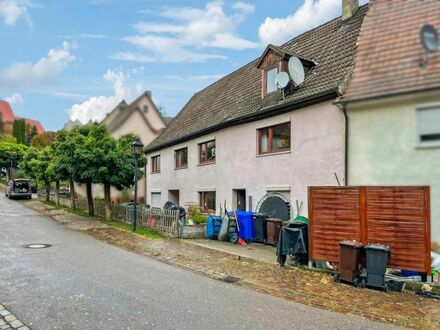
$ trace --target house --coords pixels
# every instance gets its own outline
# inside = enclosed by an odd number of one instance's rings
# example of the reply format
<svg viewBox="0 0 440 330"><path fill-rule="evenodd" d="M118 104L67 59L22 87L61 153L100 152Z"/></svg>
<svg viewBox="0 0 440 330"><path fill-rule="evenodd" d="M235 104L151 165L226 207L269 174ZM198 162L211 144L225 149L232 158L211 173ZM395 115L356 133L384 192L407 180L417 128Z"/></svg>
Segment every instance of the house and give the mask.
<svg viewBox="0 0 440 330"><path fill-rule="evenodd" d="M13 126L14 120L22 118L15 115L10 104L6 101L0 99L0 134L12 134L13 130ZM36 120L24 118L27 125L31 127L35 127L38 133L41 134L45 132L44 128L40 122Z"/></svg>
<svg viewBox="0 0 440 330"><path fill-rule="evenodd" d="M146 91L130 104L123 100L110 112L106 116L101 123L106 126L113 137L117 139L127 134L134 134L140 138L142 142L146 145L153 141L166 126L168 119L163 117L157 108L151 97L151 92ZM125 197L123 192L118 190L112 186L111 193L112 200L131 199L130 192ZM138 195L141 200L144 199L146 188L146 180L145 177L138 181ZM104 193L103 186L97 184L92 187L93 196L97 198L104 198ZM86 196L86 186L78 184L75 191L82 196ZM75 124L73 121L71 125Z"/></svg>
<svg viewBox="0 0 440 330"><path fill-rule="evenodd" d="M347 145L347 177L349 185L429 185L431 189L431 236L433 241L440 242L440 51L429 53L425 51L420 38L422 25L430 24L440 32L440 3L435 0L408 0L403 3L399 1L374 0L365 19L359 39L356 61L353 77L343 98L341 104L347 115L348 126Z"/></svg>
<svg viewBox="0 0 440 330"><path fill-rule="evenodd" d="M169 125L145 150L149 164L147 179L147 204L160 207L169 200L184 206L193 202L218 213L226 200L228 209L254 210L260 199L269 192L279 192L288 202L303 201L307 206L307 187L311 185L337 185L336 176L344 184L344 159L345 151L344 132L345 122L343 113L332 103L341 95L352 72L358 35L368 6L359 7L356 0L343 0L343 15L296 37L281 46L269 45L260 57L217 81L194 95ZM305 81L297 86L291 84L282 92L277 88L274 79L278 72L287 71L289 59L296 56L305 73ZM306 215L308 210L304 208L301 212Z"/></svg>

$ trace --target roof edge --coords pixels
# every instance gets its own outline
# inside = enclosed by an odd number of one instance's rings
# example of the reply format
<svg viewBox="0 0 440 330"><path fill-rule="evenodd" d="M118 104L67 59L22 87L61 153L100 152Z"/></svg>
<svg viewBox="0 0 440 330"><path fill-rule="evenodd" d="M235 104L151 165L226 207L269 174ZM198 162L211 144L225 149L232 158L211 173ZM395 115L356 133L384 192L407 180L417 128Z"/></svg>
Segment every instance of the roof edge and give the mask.
<svg viewBox="0 0 440 330"><path fill-rule="evenodd" d="M147 146L144 149L144 153L152 153L177 144L188 141L195 138L226 128L260 120L287 112L301 109L308 106L334 99L338 96L337 91L337 87L314 95L310 97L299 100L295 102L287 103L270 107L264 108L259 111L228 121L224 122L196 132L151 148Z"/></svg>

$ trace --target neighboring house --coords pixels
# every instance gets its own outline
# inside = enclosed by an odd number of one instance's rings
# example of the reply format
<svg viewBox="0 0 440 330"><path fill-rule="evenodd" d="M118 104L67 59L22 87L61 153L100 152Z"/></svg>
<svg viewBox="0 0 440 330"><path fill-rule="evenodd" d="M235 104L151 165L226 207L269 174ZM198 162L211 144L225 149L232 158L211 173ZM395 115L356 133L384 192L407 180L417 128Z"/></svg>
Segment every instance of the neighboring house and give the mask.
<svg viewBox="0 0 440 330"><path fill-rule="evenodd" d="M160 207L169 200L184 206L194 202L218 213L225 200L229 209L239 209L254 210L259 200L268 192L280 192L293 204L297 199L307 205L307 187L311 185L337 185L335 174L344 185L344 131L345 123L343 113L333 103L341 94L352 71L358 35L368 6L358 7L358 1L344 0L343 15L296 37L280 47L269 45L261 57L235 71L195 94L168 126L145 150L148 157L149 169L147 178L148 204ZM305 80L301 85L287 89L284 98L277 89L273 78L278 71L287 71L287 64L292 55L298 57L305 71ZM307 215L307 206L301 212Z"/></svg>
<svg viewBox="0 0 440 330"><path fill-rule="evenodd" d="M14 120L22 118L14 115L13 111L10 105L7 101L0 100L0 134L12 134L13 130L13 126ZM24 118L25 119L25 123L31 127L35 127L39 135L45 132L44 128L40 122L36 120Z"/></svg>
<svg viewBox="0 0 440 330"><path fill-rule="evenodd" d="M372 0L360 34L354 74L342 103L348 115L348 159L348 185L431 185L431 235L433 240L440 242L440 52L426 54L420 40L421 27L425 24L431 24L440 32L440 4L438 0L410 0L404 1ZM422 65L424 58L427 65Z"/></svg>
<svg viewBox="0 0 440 330"><path fill-rule="evenodd" d="M117 139L124 135L132 133L140 138L144 145L147 145L153 141L166 126L167 119L163 117L152 100L150 91L146 91L130 104L123 100L110 112L106 116L102 122L108 129L111 135ZM146 188L146 180L145 177L138 181L138 195L140 200L144 200ZM102 185L93 185L93 196L97 198L103 198L104 192ZM121 200L123 193L112 186L111 194L112 200ZM86 185L77 185L76 192L82 196L86 196ZM76 124L73 121L72 125Z"/></svg>

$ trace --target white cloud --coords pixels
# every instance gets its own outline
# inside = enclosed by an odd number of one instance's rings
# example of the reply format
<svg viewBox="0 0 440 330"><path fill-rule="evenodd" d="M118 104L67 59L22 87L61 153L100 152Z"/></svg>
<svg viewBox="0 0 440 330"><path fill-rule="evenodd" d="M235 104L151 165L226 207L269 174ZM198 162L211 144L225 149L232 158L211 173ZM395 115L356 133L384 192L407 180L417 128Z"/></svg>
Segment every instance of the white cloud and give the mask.
<svg viewBox="0 0 440 330"><path fill-rule="evenodd" d="M242 2L236 3L231 14L225 13L223 1L213 1L206 4L205 8L181 7L168 7L162 10L158 15L171 20L168 22L159 23L145 22L139 22L134 27L139 34L126 37L122 39L139 48L148 50L148 54L141 54L130 51L111 55L113 59L136 60L140 62L158 61L173 62L189 62L204 61L212 59L225 59L223 55L202 53L193 49L211 48L241 50L259 47L258 43L239 37L237 33L238 26L243 22L246 14L251 12L251 5Z"/></svg>
<svg viewBox="0 0 440 330"><path fill-rule="evenodd" d="M0 70L0 87L9 89L14 88L26 88L39 87L54 82L62 72L66 65L70 62L75 60L75 56L72 54L72 50L77 47L75 44L64 41L61 48L53 49L49 49L47 56L40 59L35 63L29 62L15 62L9 67L3 70Z"/></svg>
<svg viewBox="0 0 440 330"><path fill-rule="evenodd" d="M232 7L232 8L237 10L241 10L247 13L253 13L255 10L255 5L249 3L241 2L243 1L239 1L235 3L234 3Z"/></svg>
<svg viewBox="0 0 440 330"><path fill-rule="evenodd" d="M130 86L126 85L126 79L127 77L123 72L109 70L104 74L103 79L113 84L114 95L108 96L95 96L91 97L86 101L79 104L75 104L68 110L69 116L71 120L78 120L82 123L86 123L90 120L95 121L101 121L109 111L111 111L118 103L124 99L128 102L138 95L143 91L142 85Z"/></svg>
<svg viewBox="0 0 440 330"><path fill-rule="evenodd" d="M11 26L18 22L21 18L26 22L28 26L32 26L32 21L28 11L28 9L37 6L28 0L4 0L0 2L0 14L3 18L4 24Z"/></svg>
<svg viewBox="0 0 440 330"><path fill-rule="evenodd" d="M264 48L269 43L280 45L292 38L321 24L337 16L341 15L342 7L342 0L305 0L303 4L292 14L283 18L276 18L266 17L265 21L259 26L259 35L260 41ZM361 4L368 2L367 0L360 0Z"/></svg>
<svg viewBox="0 0 440 330"><path fill-rule="evenodd" d="M5 99L8 103L13 104L23 104L24 102L24 100L21 94L19 93L13 93L11 96L7 97L5 97Z"/></svg>

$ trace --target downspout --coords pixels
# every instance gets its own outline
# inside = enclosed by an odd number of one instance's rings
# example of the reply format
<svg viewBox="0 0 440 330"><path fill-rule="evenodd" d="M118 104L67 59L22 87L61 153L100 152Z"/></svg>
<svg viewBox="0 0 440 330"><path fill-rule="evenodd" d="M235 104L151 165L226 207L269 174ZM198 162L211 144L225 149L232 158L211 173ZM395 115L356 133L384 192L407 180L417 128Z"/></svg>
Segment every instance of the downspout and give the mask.
<svg viewBox="0 0 440 330"><path fill-rule="evenodd" d="M346 104L342 102L342 110L344 117L345 124L344 137L345 141L343 142L345 143L344 150L345 155L344 156L344 170L345 182L345 186L348 186L348 158L349 152L348 154L349 138L349 122Z"/></svg>

